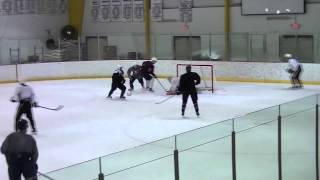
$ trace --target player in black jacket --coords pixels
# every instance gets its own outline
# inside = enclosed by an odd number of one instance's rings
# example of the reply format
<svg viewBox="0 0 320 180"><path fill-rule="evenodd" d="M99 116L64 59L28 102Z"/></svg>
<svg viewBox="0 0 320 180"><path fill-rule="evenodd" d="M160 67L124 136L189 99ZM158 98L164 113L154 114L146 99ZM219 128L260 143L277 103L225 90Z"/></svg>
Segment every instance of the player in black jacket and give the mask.
<svg viewBox="0 0 320 180"><path fill-rule="evenodd" d="M153 92L153 88L154 78L156 78L156 76L154 72L154 65L157 61L157 58L152 56L151 61L145 61L142 63L141 70L142 76L145 78L146 82L146 89L152 92Z"/></svg>
<svg viewBox="0 0 320 180"><path fill-rule="evenodd" d="M125 94L126 88L124 84L125 82L124 76L123 76L124 74L122 66L118 66L120 67L113 73L112 80L112 86L107 97L108 98L112 98L111 94L115 91L118 87L121 91L120 99L125 99L124 92Z"/></svg>
<svg viewBox="0 0 320 180"><path fill-rule="evenodd" d="M191 95L192 103L193 101L194 106L197 116L199 116L199 110L197 100L198 100L197 91L195 86L199 84L200 84L201 80L199 75L197 73L193 72L191 72L191 66L189 65L187 66L186 67L186 73L182 75L181 74L179 85L178 91L179 90L181 94L182 92L182 116L184 116L186 106L189 95Z"/></svg>

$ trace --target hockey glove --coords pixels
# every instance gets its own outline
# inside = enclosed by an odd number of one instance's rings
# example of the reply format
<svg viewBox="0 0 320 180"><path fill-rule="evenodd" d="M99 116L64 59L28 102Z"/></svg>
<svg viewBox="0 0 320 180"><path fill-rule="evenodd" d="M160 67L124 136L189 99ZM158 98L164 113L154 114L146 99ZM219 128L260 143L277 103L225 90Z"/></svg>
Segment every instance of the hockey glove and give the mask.
<svg viewBox="0 0 320 180"><path fill-rule="evenodd" d="M37 102L33 102L32 106L34 107L38 107L38 103Z"/></svg>
<svg viewBox="0 0 320 180"><path fill-rule="evenodd" d="M18 102L13 98L15 97L11 97L10 100L12 102Z"/></svg>

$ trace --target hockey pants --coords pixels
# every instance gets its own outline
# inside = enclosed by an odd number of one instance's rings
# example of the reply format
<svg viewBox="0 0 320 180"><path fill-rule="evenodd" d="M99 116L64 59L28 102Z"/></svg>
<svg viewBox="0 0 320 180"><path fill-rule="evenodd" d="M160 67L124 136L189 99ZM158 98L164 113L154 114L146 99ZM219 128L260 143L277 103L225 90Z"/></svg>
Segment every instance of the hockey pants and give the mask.
<svg viewBox="0 0 320 180"><path fill-rule="evenodd" d="M121 94L120 97L124 97L124 92L125 94L126 89L125 85L121 84L116 84L112 83L112 86L110 91L109 92L108 96L111 96L116 89L119 88L121 90Z"/></svg>
<svg viewBox="0 0 320 180"><path fill-rule="evenodd" d="M196 91L195 93L183 93L182 96L182 115L184 115L186 106L187 104L188 98L190 94L193 103L196 114L199 115L199 110L197 101L198 99Z"/></svg>
<svg viewBox="0 0 320 180"><path fill-rule="evenodd" d="M26 114L26 116L30 122L31 126L33 130L36 130L34 120L33 121L32 109L31 109L32 107L31 102L27 101L21 100L19 106L18 105L15 121L15 128L16 132L18 128L17 126L19 120L20 121L22 115L25 114Z"/></svg>
<svg viewBox="0 0 320 180"><path fill-rule="evenodd" d="M33 180L37 180L37 176L38 168L37 164L29 157L27 157L23 155L18 157L13 155L7 157L8 166L8 170L9 178L11 180L21 180L21 175L22 175L27 179Z"/></svg>
<svg viewBox="0 0 320 180"><path fill-rule="evenodd" d="M296 72L293 73L291 77L291 83L293 87L297 87L296 86L297 83L298 87L302 87L302 83L300 79L300 75L302 70L301 67L302 66L299 66Z"/></svg>

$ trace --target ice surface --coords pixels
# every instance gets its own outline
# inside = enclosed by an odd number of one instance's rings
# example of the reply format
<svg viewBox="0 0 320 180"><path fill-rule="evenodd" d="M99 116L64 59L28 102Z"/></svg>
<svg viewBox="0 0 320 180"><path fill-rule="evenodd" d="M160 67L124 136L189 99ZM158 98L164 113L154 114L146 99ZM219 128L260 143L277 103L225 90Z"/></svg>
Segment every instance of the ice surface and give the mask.
<svg viewBox="0 0 320 180"><path fill-rule="evenodd" d="M35 119L39 133L34 136L37 140L39 151L39 171L43 173L125 149L206 125L267 107L320 92L320 86L307 86L300 90L288 90L289 84L263 84L218 82L218 89L215 94L207 93L199 94L200 118L196 117L191 100L189 100L186 111L186 118L181 118L181 96L177 96L161 104L154 104L167 97L160 85L155 82L155 93L147 92L141 89L139 83L135 84L136 91L124 101L118 99L121 90L115 91L112 100L105 98L110 88L111 79L91 79L87 80L69 80L29 82L35 91L39 104L44 106L53 107L64 105L63 109L59 111L51 111L39 108L33 109ZM0 84L0 143L13 129L13 124L17 104L8 101L13 94L16 84ZM4 156L0 155L0 179L7 179L7 167ZM167 80L162 80L163 84L169 88Z"/></svg>

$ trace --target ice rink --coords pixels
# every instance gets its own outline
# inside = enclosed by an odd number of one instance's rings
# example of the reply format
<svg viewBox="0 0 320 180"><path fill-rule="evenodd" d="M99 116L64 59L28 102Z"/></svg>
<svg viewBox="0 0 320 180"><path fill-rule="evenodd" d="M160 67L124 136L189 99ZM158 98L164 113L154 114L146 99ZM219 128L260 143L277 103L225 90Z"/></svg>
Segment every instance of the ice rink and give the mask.
<svg viewBox="0 0 320 180"><path fill-rule="evenodd" d="M177 96L161 104L155 104L167 97L159 84L155 81L155 93L143 91L137 81L135 85L136 91L125 100L118 99L120 91L115 91L112 100L105 98L110 88L111 79L88 79L84 80L64 80L28 82L35 90L37 102L41 105L55 108L59 105L65 105L61 111L54 111L38 108L33 109L34 115L39 133L34 136L37 140L39 151L39 171L44 173L74 164L156 140L230 118L243 115L256 110L276 105L313 94L319 93L320 86L305 85L304 89L294 90L289 89L290 84L274 84L217 82L217 91L213 94L208 92L199 94L200 117L196 117L190 98L187 106L185 119L181 117L181 96ZM0 142L2 143L5 137L13 131L14 118L17 104L8 101L14 92L16 83L0 84ZM0 179L7 179L7 167L4 156L0 155ZM162 83L169 88L169 83L163 79Z"/></svg>

